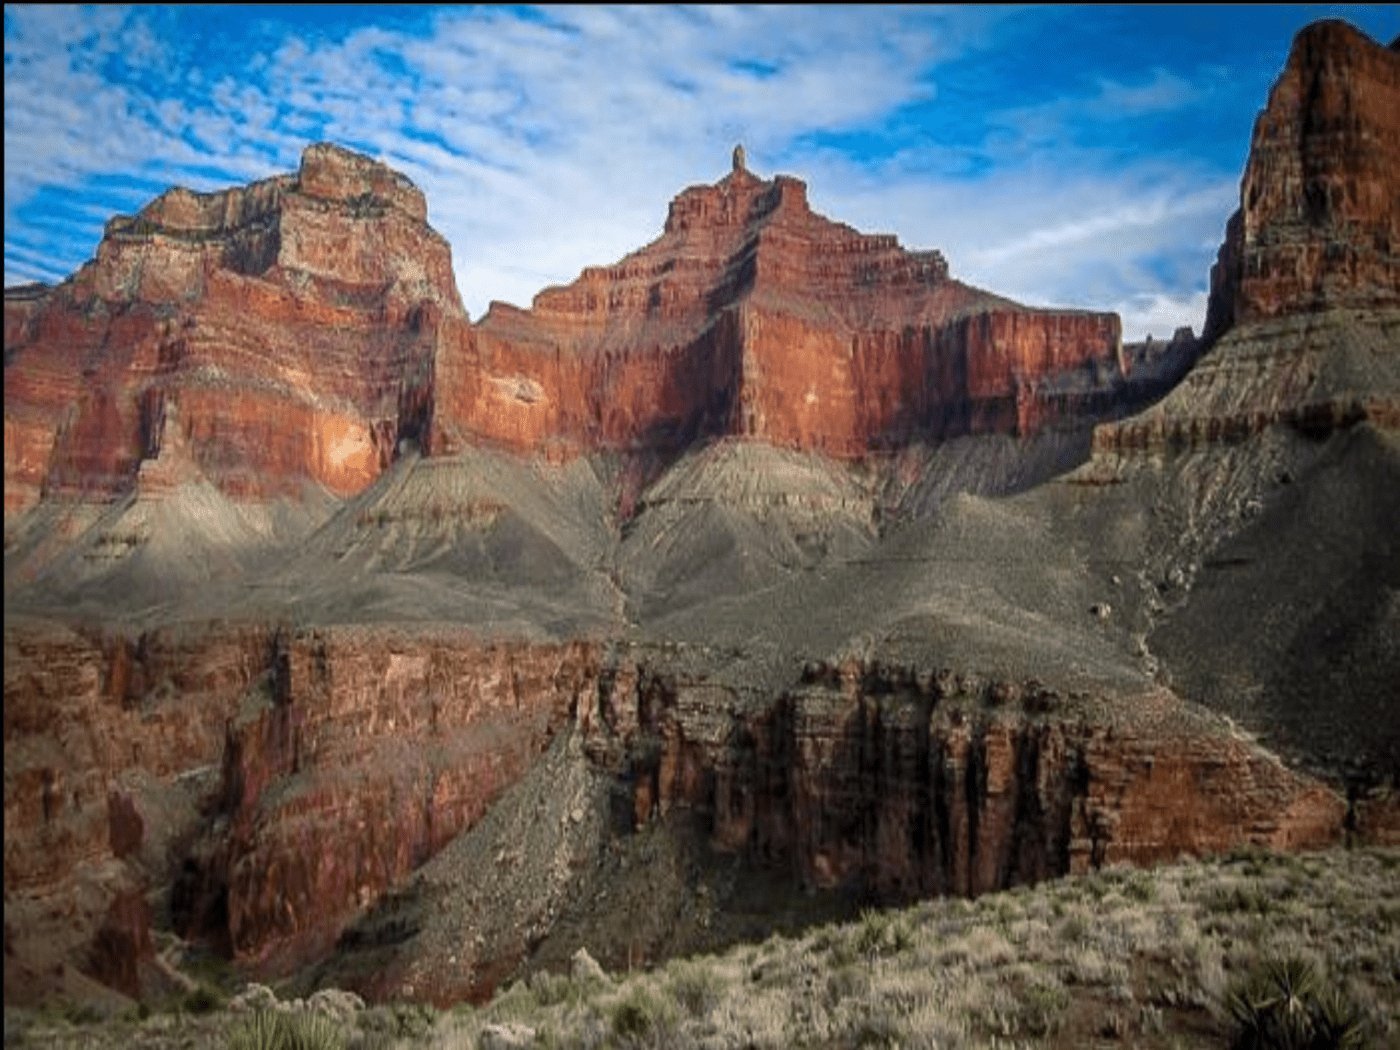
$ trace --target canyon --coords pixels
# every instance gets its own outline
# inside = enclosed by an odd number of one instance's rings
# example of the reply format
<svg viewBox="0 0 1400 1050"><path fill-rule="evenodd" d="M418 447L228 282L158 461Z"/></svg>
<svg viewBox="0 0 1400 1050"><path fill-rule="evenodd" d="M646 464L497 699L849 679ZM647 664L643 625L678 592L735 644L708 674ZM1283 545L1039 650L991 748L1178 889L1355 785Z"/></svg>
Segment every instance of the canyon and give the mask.
<svg viewBox="0 0 1400 1050"><path fill-rule="evenodd" d="M471 322L421 192L386 166L328 143L308 147L296 173L209 195L174 189L108 227L94 259L61 285L5 290L5 1001L156 996L169 987L170 947L199 945L252 974L449 1005L586 947L611 967L715 945L738 934L742 879L774 879L784 895L835 908L999 889L1116 863L1149 864L1249 845L1290 851L1346 842L1399 844L1400 518L1400 53L1337 21L1304 29L1263 112L1212 280L1205 331L1153 345L1124 345L1116 315L1023 306L955 279L948 259L817 216L796 177L758 178L737 154L726 176L677 195L658 239L616 263Z"/></svg>

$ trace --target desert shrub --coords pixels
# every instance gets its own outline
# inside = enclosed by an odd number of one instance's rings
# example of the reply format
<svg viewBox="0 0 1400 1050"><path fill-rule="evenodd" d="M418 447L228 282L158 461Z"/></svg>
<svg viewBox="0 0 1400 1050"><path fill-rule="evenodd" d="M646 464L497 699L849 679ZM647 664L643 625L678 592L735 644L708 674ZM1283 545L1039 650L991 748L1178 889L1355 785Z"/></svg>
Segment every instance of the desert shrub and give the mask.
<svg viewBox="0 0 1400 1050"><path fill-rule="evenodd" d="M826 984L827 1002L834 1007L843 1001L860 999L866 996L871 986L871 978L869 972L864 968L848 964L834 969L828 976Z"/></svg>
<svg viewBox="0 0 1400 1050"><path fill-rule="evenodd" d="M540 1005L548 1006L578 998L579 990L570 976L563 974L553 974L546 971L538 971L529 978L529 988Z"/></svg>
<svg viewBox="0 0 1400 1050"><path fill-rule="evenodd" d="M515 1021L529 1023L540 1011L540 1002L533 988L524 981L517 980L495 998L486 1010L492 1021L501 1023Z"/></svg>
<svg viewBox="0 0 1400 1050"><path fill-rule="evenodd" d="M878 956L896 954L909 948L913 942L913 934L907 922L901 917L893 913L867 909L862 914L854 936L853 947L857 954L872 959Z"/></svg>
<svg viewBox="0 0 1400 1050"><path fill-rule="evenodd" d="M1090 930L1090 925L1085 914L1077 910L1065 916L1060 923L1057 932L1062 942L1069 944L1077 944L1086 941Z"/></svg>
<svg viewBox="0 0 1400 1050"><path fill-rule="evenodd" d="M401 1038L419 1039L427 1035L433 1026L435 1015L431 1007L421 1004L401 1002L382 1006L376 1006L360 1012L356 1018L357 1025L367 1042L372 1044L381 1040L392 1041Z"/></svg>
<svg viewBox="0 0 1400 1050"><path fill-rule="evenodd" d="M1277 909L1276 904L1256 880L1217 889L1205 898L1206 911L1220 915L1266 915Z"/></svg>
<svg viewBox="0 0 1400 1050"><path fill-rule="evenodd" d="M1293 956L1264 963L1231 988L1225 999L1225 1009L1237 1028L1232 1045L1236 1050L1355 1050L1366 1045L1365 1020L1358 1006L1337 989L1327 984L1310 961Z"/></svg>
<svg viewBox="0 0 1400 1050"><path fill-rule="evenodd" d="M1069 994L1063 987L1057 984L1037 981L1025 989L1021 996L1018 1014L1019 1028L1028 1034L1039 1037L1048 1036L1059 1029L1063 1014L1070 1002Z"/></svg>
<svg viewBox="0 0 1400 1050"><path fill-rule="evenodd" d="M222 992L206 983L201 983L187 992L181 1001L182 1008L188 1013L200 1015L210 1013L223 1008L226 1004L226 997Z"/></svg>
<svg viewBox="0 0 1400 1050"><path fill-rule="evenodd" d="M1151 875L1141 872L1135 872L1126 878L1123 888L1124 894L1131 900L1141 903L1149 903L1156 899L1158 893L1156 884Z"/></svg>
<svg viewBox="0 0 1400 1050"><path fill-rule="evenodd" d="M95 1006L89 1003L73 1002L68 1002L63 1005L59 1014L63 1020L72 1025L79 1026L94 1024L101 1019L101 1015Z"/></svg>
<svg viewBox="0 0 1400 1050"><path fill-rule="evenodd" d="M676 965L670 979L670 989L673 996L690 1015L702 1018L708 1015L722 1000L724 989L723 981L711 966L697 962Z"/></svg>
<svg viewBox="0 0 1400 1050"><path fill-rule="evenodd" d="M611 1021L613 1033L621 1040L635 1044L646 1045L664 1042L666 1035L677 1025L678 1013L675 1004L644 985L638 985L630 990L612 1009Z"/></svg>
<svg viewBox="0 0 1400 1050"><path fill-rule="evenodd" d="M231 1032L227 1044L227 1050L345 1050L346 1043L345 1034L338 1024L325 1015L307 1013L264 1010L250 1015Z"/></svg>
<svg viewBox="0 0 1400 1050"><path fill-rule="evenodd" d="M888 1012L880 1011L871 1013L860 1019L851 1035L851 1045L858 1048L889 1048L893 1050L903 1047L903 1033L897 1019Z"/></svg>

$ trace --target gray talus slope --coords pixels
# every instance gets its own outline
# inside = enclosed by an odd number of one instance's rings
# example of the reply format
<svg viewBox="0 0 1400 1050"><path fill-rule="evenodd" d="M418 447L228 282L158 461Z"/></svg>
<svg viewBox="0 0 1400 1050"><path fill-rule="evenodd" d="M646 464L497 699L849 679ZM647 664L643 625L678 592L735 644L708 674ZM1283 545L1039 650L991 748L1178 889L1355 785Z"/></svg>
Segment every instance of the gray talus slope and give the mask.
<svg viewBox="0 0 1400 1050"><path fill-rule="evenodd" d="M1104 488L1104 505L1133 522L1147 509L1137 581L1142 596L1137 625L1169 679L1186 695L1227 711L1294 758L1333 772L1393 780L1400 774L1400 686L1400 638L1396 617L1400 564L1400 467L1395 426L1400 425L1400 310L1333 310L1241 325L1225 335L1176 389L1149 413L1100 429L1096 459L1066 480Z"/></svg>
<svg viewBox="0 0 1400 1050"><path fill-rule="evenodd" d="M325 519L337 502L323 491L309 485L304 499L248 503L231 501L209 482L198 478L163 491L133 493L110 504L79 501L44 501L7 529L5 585L7 611L55 611L98 619L153 620L198 609L209 613L213 594L223 594L297 543Z"/></svg>
<svg viewBox="0 0 1400 1050"><path fill-rule="evenodd" d="M675 611L644 625L648 634L743 656L713 669L718 678L775 690L791 683L806 660L835 660L850 656L928 668L947 668L1014 680L1036 678L1070 688L1138 688L1146 682L1127 635L1114 621L1101 619L1091 611L1105 596L1081 552L1063 543L1035 503L958 494L941 502L930 515L897 526L876 546L786 577L761 590L732 593Z"/></svg>
<svg viewBox="0 0 1400 1050"><path fill-rule="evenodd" d="M1400 420L1400 309L1336 309L1312 314L1299 314L1241 325L1225 334L1197 363L1180 384L1155 407L1128 420L1101 428L1100 437L1126 444L1186 443L1221 439L1236 440L1278 421L1323 433L1333 425L1366 417L1394 427Z"/></svg>
<svg viewBox="0 0 1400 1050"><path fill-rule="evenodd" d="M643 494L636 514L626 527L618 556L619 577L628 594L632 617L643 622L661 618L681 608L760 590L821 564L843 560L869 548L874 541L874 484L867 475L821 457L752 442L725 440L687 454Z"/></svg>
<svg viewBox="0 0 1400 1050"><path fill-rule="evenodd" d="M477 449L442 459L405 458L349 502L279 566L255 579L239 604L250 613L278 609L299 622L446 621L473 624L493 631L558 634L595 630L613 620L619 597L609 578L614 537L608 499L591 465L583 459L558 467Z"/></svg>
<svg viewBox="0 0 1400 1050"><path fill-rule="evenodd" d="M1400 436L1364 424L1333 436L1290 485L1281 485L1251 506L1247 521L1203 558L1188 593L1153 632L1149 641L1182 692L1241 719L1283 753L1330 770L1394 780L1400 773L1400 534Z"/></svg>

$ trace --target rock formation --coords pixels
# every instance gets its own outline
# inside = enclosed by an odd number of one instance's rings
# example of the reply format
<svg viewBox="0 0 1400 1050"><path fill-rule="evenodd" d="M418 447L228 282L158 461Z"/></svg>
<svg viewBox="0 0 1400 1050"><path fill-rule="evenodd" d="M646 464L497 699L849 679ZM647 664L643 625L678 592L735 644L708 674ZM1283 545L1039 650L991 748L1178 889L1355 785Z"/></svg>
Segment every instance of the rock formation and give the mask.
<svg viewBox="0 0 1400 1050"><path fill-rule="evenodd" d="M320 145L306 150L299 173L209 195L173 188L135 215L111 220L95 258L58 288L6 290L5 475L7 517L48 495L108 499L138 485L169 486L201 475L235 498L298 494L310 483L344 497L362 489L392 457L398 440L418 437L422 388L430 382L435 344L427 316L462 314L446 243L426 225L425 198L399 174L339 147Z"/></svg>
<svg viewBox="0 0 1400 1050"><path fill-rule="evenodd" d="M1224 243L1211 276L1211 298L1204 337L1212 341L1237 323L1335 307L1392 307L1400 305L1400 202L1395 191L1395 173L1400 164L1400 50L1382 46L1342 21L1321 21L1299 32L1285 67L1254 127L1250 155L1242 181L1240 209L1229 219Z"/></svg>
<svg viewBox="0 0 1400 1050"><path fill-rule="evenodd" d="M201 477L235 500L300 495L309 483L343 497L365 488L404 444L443 455L479 443L561 459L598 450L679 452L695 440L733 434L849 459L923 439L987 432L1027 435L1056 422L1082 426L1086 417L1121 414L1136 398L1113 315L1028 309L955 281L939 252L906 252L888 235L865 235L812 213L798 179L761 180L740 163L716 185L691 187L674 200L661 238L616 265L588 269L570 286L542 291L529 312L496 303L479 326L468 325L454 288L447 245L428 227L423 195L390 169L330 145L308 148L298 173L211 195L172 189L139 213L110 222L95 259L58 287L6 290L6 515L34 506L44 496L102 501L136 490L153 493Z"/></svg>
<svg viewBox="0 0 1400 1050"><path fill-rule="evenodd" d="M574 284L541 292L528 312L499 303L441 359L433 446L442 450L481 440L528 452L551 450L562 455L599 448L678 450L700 438L733 434L850 460L914 440L986 432L1028 434L1055 422L1107 413L1127 396L1118 319L1110 315L1029 309L955 281L939 252L906 252L891 236L862 234L811 212L803 182L784 175L764 182L737 162L732 172L715 185L692 187L673 200L662 237L613 266L587 269Z"/></svg>
<svg viewBox="0 0 1400 1050"><path fill-rule="evenodd" d="M1394 429L1400 421L1400 213L1396 174L1400 165L1400 50L1381 46L1342 21L1322 21L1298 33L1287 64L1256 123L1237 210L1228 221L1218 261L1213 268L1204 342L1213 346L1173 395L1149 412L1125 422L1101 427L1094 440L1100 450L1181 447L1241 439L1278 423L1319 435L1366 419Z"/></svg>
<svg viewBox="0 0 1400 1050"><path fill-rule="evenodd" d="M1294 849L1340 841L1347 805L1336 794L1287 770L1257 747L1181 711L1177 699L1159 690L1126 701L1112 722L1085 723L1074 704L1038 683L1006 683L925 669L860 664L814 665L774 702L756 707L725 686L676 672L662 653L612 657L596 644L486 643L465 630L405 631L389 627L296 631L210 624L134 637L26 626L7 632L5 706L7 753L7 987L41 988L44 963L92 956L96 975L135 992L141 952L125 957L116 947L150 947L144 888L158 885L177 932L209 941L260 974L281 974L327 954L350 923L483 815L502 790L522 778L553 735L572 725L594 766L628 786L627 818L634 827L682 807L699 815L718 850L786 867L800 884L863 890L893 901L935 892L974 893L1118 861L1145 863L1248 843ZM56 752L46 726L55 719L65 727L66 748Z"/></svg>

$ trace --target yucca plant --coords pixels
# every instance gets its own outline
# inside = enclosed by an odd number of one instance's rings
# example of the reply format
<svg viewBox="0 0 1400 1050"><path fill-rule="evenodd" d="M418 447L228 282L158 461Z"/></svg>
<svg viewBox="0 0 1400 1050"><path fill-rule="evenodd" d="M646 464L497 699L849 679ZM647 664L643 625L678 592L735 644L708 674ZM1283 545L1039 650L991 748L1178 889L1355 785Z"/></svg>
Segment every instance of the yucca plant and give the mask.
<svg viewBox="0 0 1400 1050"><path fill-rule="evenodd" d="M325 1015L264 1010L253 1014L230 1035L226 1050L345 1050L345 1034L337 1023Z"/></svg>
<svg viewBox="0 0 1400 1050"><path fill-rule="evenodd" d="M1225 1009L1237 1026L1234 1050L1358 1050L1366 1045L1364 1019L1356 1005L1337 989L1326 986L1311 961L1290 957L1269 961L1226 994Z"/></svg>

